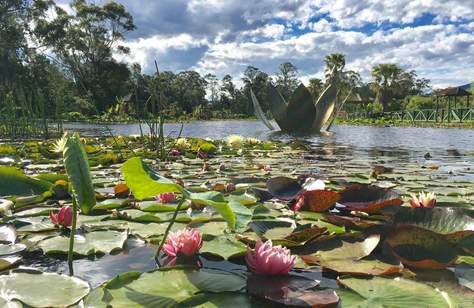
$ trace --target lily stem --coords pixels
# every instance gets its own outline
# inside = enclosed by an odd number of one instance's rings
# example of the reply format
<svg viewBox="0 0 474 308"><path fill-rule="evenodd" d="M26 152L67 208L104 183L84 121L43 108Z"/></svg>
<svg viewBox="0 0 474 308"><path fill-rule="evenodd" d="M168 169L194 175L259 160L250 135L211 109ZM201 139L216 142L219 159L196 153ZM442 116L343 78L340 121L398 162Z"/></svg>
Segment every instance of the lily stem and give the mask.
<svg viewBox="0 0 474 308"><path fill-rule="evenodd" d="M73 265L73 264L74 242L76 230L77 216L77 207L74 195L73 198L73 210L72 223L69 242L68 259L68 264L70 276L74 276Z"/></svg>
<svg viewBox="0 0 474 308"><path fill-rule="evenodd" d="M174 212L171 220L168 225L166 229L162 240L157 250L155 255L155 259L158 259L160 251L161 251L167 238L168 234L176 220L176 218L181 207L185 201L186 199L185 195L183 195L178 204L175 211Z"/></svg>

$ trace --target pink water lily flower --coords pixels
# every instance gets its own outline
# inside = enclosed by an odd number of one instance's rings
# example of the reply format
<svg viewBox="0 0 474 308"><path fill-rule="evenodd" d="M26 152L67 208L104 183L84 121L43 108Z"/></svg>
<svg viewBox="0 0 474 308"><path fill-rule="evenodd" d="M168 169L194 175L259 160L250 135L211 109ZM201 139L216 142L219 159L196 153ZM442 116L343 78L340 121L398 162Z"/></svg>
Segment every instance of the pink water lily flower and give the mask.
<svg viewBox="0 0 474 308"><path fill-rule="evenodd" d="M167 256L172 257L177 257L179 253L181 253L189 257L190 257L198 253L200 248L202 247L202 236L199 230L194 229L190 228L186 228L176 232L172 232L169 234L163 247L163 251Z"/></svg>
<svg viewBox="0 0 474 308"><path fill-rule="evenodd" d="M156 198L157 201L161 203L168 203L173 201L177 198L176 197L175 193L171 192L167 192L169 193L162 193L158 196Z"/></svg>
<svg viewBox="0 0 474 308"><path fill-rule="evenodd" d="M263 243L259 239L256 243L254 251L247 247L247 254L245 258L248 266L251 271L256 274L269 275L282 275L287 274L294 267L296 260L296 256L292 256L290 250L279 245L273 247L271 239Z"/></svg>
<svg viewBox="0 0 474 308"><path fill-rule="evenodd" d="M72 225L73 212L72 208L69 206L63 206L59 211L57 215L56 216L52 210L50 213L50 219L53 224L57 226L68 227Z"/></svg>
<svg viewBox="0 0 474 308"><path fill-rule="evenodd" d="M436 196L433 192L427 193L421 192L417 195L413 194L412 193L411 198L409 201L411 207L414 208L426 207L431 208L435 206L436 204Z"/></svg>

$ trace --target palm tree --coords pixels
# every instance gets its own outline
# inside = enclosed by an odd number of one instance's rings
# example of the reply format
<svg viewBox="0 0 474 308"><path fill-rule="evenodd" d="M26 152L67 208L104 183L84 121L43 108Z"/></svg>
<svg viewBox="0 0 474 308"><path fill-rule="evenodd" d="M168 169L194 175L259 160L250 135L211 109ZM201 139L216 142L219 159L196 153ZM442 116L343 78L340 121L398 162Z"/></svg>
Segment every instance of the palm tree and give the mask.
<svg viewBox="0 0 474 308"><path fill-rule="evenodd" d="M332 53L334 54L327 55L325 58L325 65L326 63L325 74L327 80L328 80L332 77L336 77L340 72L341 74L345 66L345 55L340 53ZM336 71L332 72L333 68Z"/></svg>
<svg viewBox="0 0 474 308"><path fill-rule="evenodd" d="M323 89L324 85L323 81L321 79L317 78L310 78L309 81L308 89L310 92L314 100L318 99Z"/></svg>
<svg viewBox="0 0 474 308"><path fill-rule="evenodd" d="M376 101L382 104L384 112L387 108L388 104L399 88L405 79L403 75L404 71L395 64L380 64L372 68L372 75L374 79L373 87L376 94Z"/></svg>

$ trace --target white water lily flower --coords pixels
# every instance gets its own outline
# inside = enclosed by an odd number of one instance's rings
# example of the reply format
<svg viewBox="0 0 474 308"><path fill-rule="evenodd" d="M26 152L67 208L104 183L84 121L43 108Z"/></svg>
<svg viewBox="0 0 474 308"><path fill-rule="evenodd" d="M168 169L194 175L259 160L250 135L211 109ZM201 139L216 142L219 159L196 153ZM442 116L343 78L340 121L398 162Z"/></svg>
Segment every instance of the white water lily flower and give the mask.
<svg viewBox="0 0 474 308"><path fill-rule="evenodd" d="M227 145L228 144L230 147L235 148L241 148L243 144L244 140L244 139L242 136L238 135L231 135L226 138Z"/></svg>
<svg viewBox="0 0 474 308"><path fill-rule="evenodd" d="M322 180L313 178L310 177L309 179L308 177L303 185L303 188L307 191L320 190L324 190L325 188L325 184Z"/></svg>
<svg viewBox="0 0 474 308"><path fill-rule="evenodd" d="M250 145L256 145L261 143L261 140L260 140L256 138L255 138L250 137L246 139L246 143Z"/></svg>
<svg viewBox="0 0 474 308"><path fill-rule="evenodd" d="M186 149L190 147L190 145L189 141L185 138L179 138L176 140L176 144L175 144L177 148L182 149Z"/></svg>

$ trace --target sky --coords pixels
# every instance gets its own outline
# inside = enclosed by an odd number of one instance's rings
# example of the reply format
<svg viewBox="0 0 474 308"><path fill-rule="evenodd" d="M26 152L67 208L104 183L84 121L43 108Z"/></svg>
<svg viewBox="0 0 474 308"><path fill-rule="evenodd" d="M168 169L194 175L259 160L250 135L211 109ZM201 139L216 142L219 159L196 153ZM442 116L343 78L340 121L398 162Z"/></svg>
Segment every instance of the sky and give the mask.
<svg viewBox="0 0 474 308"><path fill-rule="evenodd" d="M300 80L306 82L312 77L323 78L324 58L329 53L342 53L346 55L346 67L359 72L365 81L369 81L372 66L382 63L395 63L408 70L415 69L419 76L430 79L434 88L465 84L474 81L474 0L233 0L119 0L133 16L137 30L126 34L125 45L132 49L129 56L116 55L117 60L132 63L139 63L146 74L154 71L153 60L157 60L161 69L174 71L195 70L202 74L213 73L219 78L229 74L238 80L248 65L254 66L271 75L277 72L279 64L290 61L298 68ZM57 0L58 4L68 10L67 1ZM96 5L105 1L95 0Z"/></svg>

